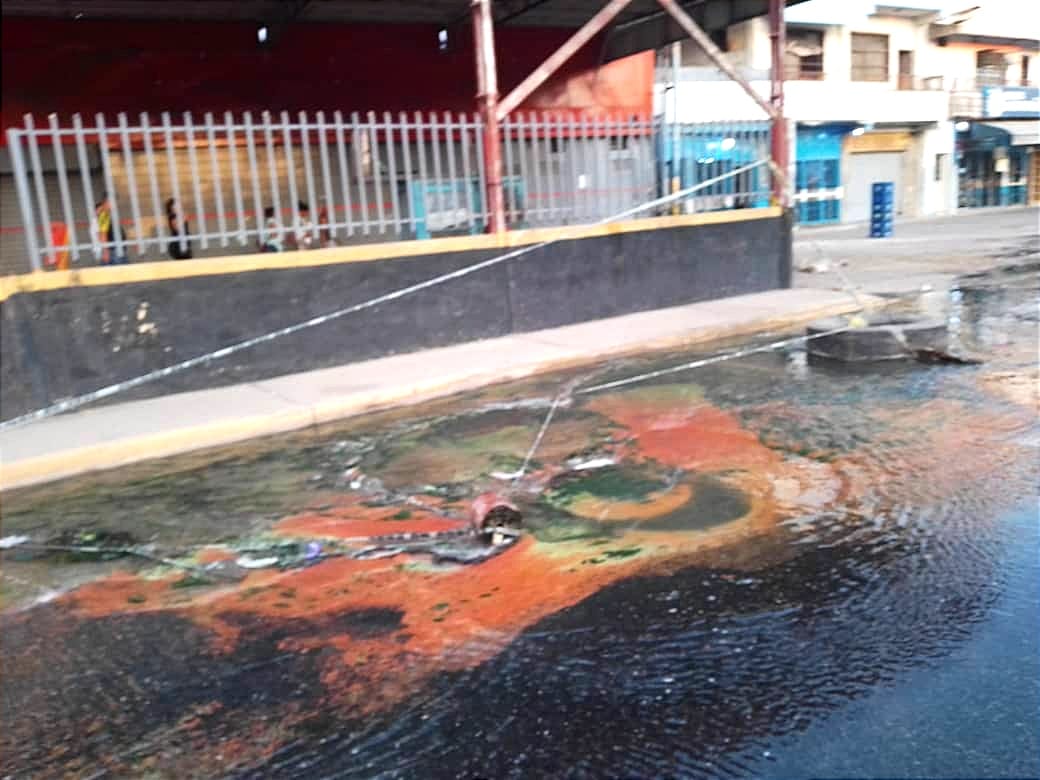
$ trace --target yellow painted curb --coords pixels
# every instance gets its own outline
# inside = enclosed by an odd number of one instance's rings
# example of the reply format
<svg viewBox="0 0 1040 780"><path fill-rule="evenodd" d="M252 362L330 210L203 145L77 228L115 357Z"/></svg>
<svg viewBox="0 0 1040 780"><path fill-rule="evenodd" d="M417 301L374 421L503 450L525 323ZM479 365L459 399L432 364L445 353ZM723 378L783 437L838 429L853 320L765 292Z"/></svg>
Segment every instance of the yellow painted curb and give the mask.
<svg viewBox="0 0 1040 780"><path fill-rule="evenodd" d="M0 465L0 491L37 485L94 471L102 471L134 463L223 446L271 435L296 431L362 414L421 403L494 384L524 379L535 375L568 370L611 359L680 348L706 342L752 335L766 331L796 327L814 320L856 311L860 307L851 300L846 303L836 303L795 314L749 320L724 327L704 328L659 339L621 345L594 352L572 348L572 354L520 363L512 367L458 374L433 380L412 383L387 390L351 394L338 401L325 402L238 420L226 420L65 451ZM886 305L886 300L868 297L864 300L874 309ZM529 334L514 334L521 338Z"/></svg>
<svg viewBox="0 0 1040 780"><path fill-rule="evenodd" d="M316 250L206 258L187 261L167 261L33 273L0 277L0 302L15 294L91 286L114 285L270 270L281 270L417 257L443 253L516 248L551 241L573 240L670 228L739 222L780 217L783 212L779 207L762 208L657 217L613 223L526 229L501 233L367 244Z"/></svg>

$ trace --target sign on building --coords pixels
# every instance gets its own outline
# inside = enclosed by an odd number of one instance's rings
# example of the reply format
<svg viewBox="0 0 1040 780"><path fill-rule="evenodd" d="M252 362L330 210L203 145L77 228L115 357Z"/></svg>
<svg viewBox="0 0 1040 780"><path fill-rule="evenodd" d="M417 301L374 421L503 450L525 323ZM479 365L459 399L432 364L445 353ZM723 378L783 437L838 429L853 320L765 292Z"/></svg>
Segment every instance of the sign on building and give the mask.
<svg viewBox="0 0 1040 780"><path fill-rule="evenodd" d="M1000 87L983 87L983 116L987 118L1040 118L1040 87L1017 87L1004 86Z"/></svg>

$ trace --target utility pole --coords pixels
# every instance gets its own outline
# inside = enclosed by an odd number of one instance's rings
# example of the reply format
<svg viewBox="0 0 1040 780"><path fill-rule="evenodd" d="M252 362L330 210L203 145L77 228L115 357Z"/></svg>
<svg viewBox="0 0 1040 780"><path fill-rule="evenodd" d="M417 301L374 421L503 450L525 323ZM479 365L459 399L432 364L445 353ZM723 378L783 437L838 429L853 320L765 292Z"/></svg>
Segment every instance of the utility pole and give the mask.
<svg viewBox="0 0 1040 780"><path fill-rule="evenodd" d="M504 201L502 186L502 165L498 111L498 90L491 0L472 0L471 4L475 46L478 88L477 98L485 129L483 143L486 180L486 199L489 218L489 232L498 233L505 231Z"/></svg>

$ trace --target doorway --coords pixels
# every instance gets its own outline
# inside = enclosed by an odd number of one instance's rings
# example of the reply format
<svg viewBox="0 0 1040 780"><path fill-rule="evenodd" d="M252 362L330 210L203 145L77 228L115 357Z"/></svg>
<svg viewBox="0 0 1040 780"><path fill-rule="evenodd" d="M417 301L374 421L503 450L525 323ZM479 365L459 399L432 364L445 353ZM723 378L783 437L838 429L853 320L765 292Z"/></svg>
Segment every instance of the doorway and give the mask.
<svg viewBox="0 0 1040 780"><path fill-rule="evenodd" d="M913 79L913 50L900 50L898 53L898 90L911 90L914 88Z"/></svg>

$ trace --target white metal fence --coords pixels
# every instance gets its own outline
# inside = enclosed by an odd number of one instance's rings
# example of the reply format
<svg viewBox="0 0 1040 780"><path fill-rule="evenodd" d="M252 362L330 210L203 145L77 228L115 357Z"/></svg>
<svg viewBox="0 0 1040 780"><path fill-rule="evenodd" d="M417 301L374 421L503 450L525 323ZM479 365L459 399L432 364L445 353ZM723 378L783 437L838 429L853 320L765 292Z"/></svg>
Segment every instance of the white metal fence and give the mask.
<svg viewBox="0 0 1040 780"><path fill-rule="evenodd" d="M197 123L191 115L129 118L121 113L112 125L99 113L89 125L77 114L65 125L53 114L42 128L26 115L24 127L8 129L8 146L19 225L8 224L10 210L4 209L3 256L28 257L31 269L293 249L482 232L488 223L483 123L471 114L337 113L206 115ZM513 228L591 222L650 200L678 182L684 187L724 172L726 166L768 157L768 129L765 123L715 123L675 126L650 117L590 117L548 114L518 114L502 124L503 185L508 225ZM760 205L768 198L769 178L755 173L705 191L680 206L687 211Z"/></svg>

